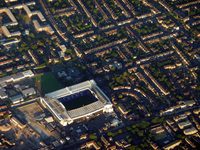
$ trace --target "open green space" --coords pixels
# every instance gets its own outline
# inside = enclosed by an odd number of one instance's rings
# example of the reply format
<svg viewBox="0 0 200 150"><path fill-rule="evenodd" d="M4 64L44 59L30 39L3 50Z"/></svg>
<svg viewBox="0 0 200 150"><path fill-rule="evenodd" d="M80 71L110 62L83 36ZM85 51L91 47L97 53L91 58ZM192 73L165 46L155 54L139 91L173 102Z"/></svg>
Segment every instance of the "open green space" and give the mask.
<svg viewBox="0 0 200 150"><path fill-rule="evenodd" d="M60 89L64 87L56 78L53 74L54 73L49 72L48 73L42 74L39 75L35 77L35 79L37 86L40 86L41 92L44 94L55 91L56 90Z"/></svg>

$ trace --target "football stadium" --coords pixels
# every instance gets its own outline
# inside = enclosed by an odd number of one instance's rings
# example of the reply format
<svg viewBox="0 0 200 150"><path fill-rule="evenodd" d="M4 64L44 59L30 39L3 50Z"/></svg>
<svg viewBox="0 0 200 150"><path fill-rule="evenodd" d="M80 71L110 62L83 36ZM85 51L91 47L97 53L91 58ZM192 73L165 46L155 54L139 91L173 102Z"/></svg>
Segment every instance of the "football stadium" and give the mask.
<svg viewBox="0 0 200 150"><path fill-rule="evenodd" d="M113 112L112 104L109 99L97 85L95 81L93 80L89 80L84 82L71 86L49 93L45 95L45 98L42 98L41 101L42 105L49 110L60 123L61 125L65 126L72 123L76 120L94 115L98 113L109 113Z"/></svg>

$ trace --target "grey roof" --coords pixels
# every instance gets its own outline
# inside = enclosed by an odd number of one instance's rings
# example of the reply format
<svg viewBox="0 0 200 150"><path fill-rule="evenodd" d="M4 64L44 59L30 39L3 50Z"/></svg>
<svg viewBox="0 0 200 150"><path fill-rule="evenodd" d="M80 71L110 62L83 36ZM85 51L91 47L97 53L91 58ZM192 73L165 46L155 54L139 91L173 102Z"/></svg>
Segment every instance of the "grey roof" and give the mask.
<svg viewBox="0 0 200 150"><path fill-rule="evenodd" d="M35 89L33 88L27 88L29 89L22 90L22 94L25 95L32 95L36 93Z"/></svg>
<svg viewBox="0 0 200 150"><path fill-rule="evenodd" d="M28 71L21 72L8 76L7 76L0 78L0 84L5 84L5 83L13 81L13 82L18 81L25 78L34 76L34 73L30 70L26 70Z"/></svg>
<svg viewBox="0 0 200 150"><path fill-rule="evenodd" d="M68 111L69 116L74 119L75 118L77 118L85 116L91 113L93 113L102 109L103 109L104 105L101 101L97 101L95 102L90 104L79 108Z"/></svg>
<svg viewBox="0 0 200 150"><path fill-rule="evenodd" d="M19 95L16 95L12 97L10 97L10 100L14 103L20 100L21 99L23 99L23 96L21 94L17 94Z"/></svg>
<svg viewBox="0 0 200 150"><path fill-rule="evenodd" d="M3 98L1 99L6 98L9 96L5 93L5 90L4 92L1 88L0 91L0 98Z"/></svg>

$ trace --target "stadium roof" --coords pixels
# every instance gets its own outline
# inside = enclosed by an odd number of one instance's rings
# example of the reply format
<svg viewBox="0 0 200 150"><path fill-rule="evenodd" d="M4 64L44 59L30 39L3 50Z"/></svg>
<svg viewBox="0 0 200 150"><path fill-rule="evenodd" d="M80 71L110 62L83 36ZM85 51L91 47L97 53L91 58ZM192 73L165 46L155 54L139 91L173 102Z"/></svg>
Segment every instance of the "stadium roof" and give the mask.
<svg viewBox="0 0 200 150"><path fill-rule="evenodd" d="M65 122L62 124L69 124L69 122L72 122L77 119L84 117L86 117L97 112L101 111L105 112L109 112L113 111L112 106L112 104L109 99L98 86L97 86L95 81L94 80L90 80L68 87L64 88L60 90L50 93L46 94L46 98L42 101L50 110L59 120L61 122ZM75 94L86 90L90 90L90 91L97 99L97 101L91 103L84 106L80 107L70 110L66 110L65 106L57 99L61 98Z"/></svg>

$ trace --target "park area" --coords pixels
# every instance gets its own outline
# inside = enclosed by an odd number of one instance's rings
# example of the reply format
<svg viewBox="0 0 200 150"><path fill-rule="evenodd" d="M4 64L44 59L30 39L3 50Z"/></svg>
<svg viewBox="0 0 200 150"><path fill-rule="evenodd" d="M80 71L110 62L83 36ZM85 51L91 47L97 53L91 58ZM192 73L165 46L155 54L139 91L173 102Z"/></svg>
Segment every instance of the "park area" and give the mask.
<svg viewBox="0 0 200 150"><path fill-rule="evenodd" d="M42 94L44 94L55 91L56 90L60 89L64 87L56 78L53 73L49 72L48 73L40 74L35 77L35 84L36 86Z"/></svg>

